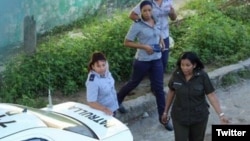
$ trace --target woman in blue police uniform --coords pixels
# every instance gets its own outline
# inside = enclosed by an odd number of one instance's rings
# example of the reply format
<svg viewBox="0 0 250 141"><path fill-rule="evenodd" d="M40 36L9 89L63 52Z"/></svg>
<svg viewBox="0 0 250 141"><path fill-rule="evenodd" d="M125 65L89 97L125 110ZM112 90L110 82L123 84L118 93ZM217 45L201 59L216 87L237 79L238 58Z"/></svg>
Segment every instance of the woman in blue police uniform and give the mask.
<svg viewBox="0 0 250 141"><path fill-rule="evenodd" d="M125 38L124 45L131 48L137 49L134 60L133 65L133 72L131 77L129 81L122 87L118 93L118 101L120 105L126 96L135 88L136 88L146 75L149 74L150 81L154 90L156 94L156 101L158 110L159 118L159 122L164 111L165 101L165 97L163 85L163 66L161 60L161 47L164 43L161 37L161 33L156 24L158 24L156 19L152 17L152 3L149 1L144 1L140 3L141 15L141 20L132 24ZM120 108L119 111L124 112L124 108Z"/></svg>
<svg viewBox="0 0 250 141"><path fill-rule="evenodd" d="M206 96L213 107L217 113L222 123L227 123L229 122L222 111L218 100L215 94L215 90L211 82L207 73L203 70L204 66L203 64L194 52L184 52L181 56L177 62L177 68L173 73L168 84L169 88L168 95L166 99L166 104L163 116L161 121L166 122L171 104L173 103L171 114L174 129L175 137L175 141L204 141L204 137L209 115L209 106L207 102Z"/></svg>
<svg viewBox="0 0 250 141"><path fill-rule="evenodd" d="M86 83L85 82L87 93L86 91L87 97L87 102L90 107L100 110L109 115L115 115L115 111L118 109L118 105L117 96L115 88L115 82L110 72L109 73L108 63L104 54L100 52L97 52L93 53L90 61L88 65L88 70L89 72L88 77Z"/></svg>
<svg viewBox="0 0 250 141"><path fill-rule="evenodd" d="M163 64L163 71L166 72L168 62L169 52L169 23L168 18L169 16L170 20L176 20L177 16L177 15L172 5L172 0L149 0L152 2L153 10L153 15L157 17L160 24L158 24L161 31L162 36L165 45L163 50L162 51L162 55L161 59ZM129 17L134 21L138 21L140 18L141 11L140 8L140 3L134 7L130 13Z"/></svg>

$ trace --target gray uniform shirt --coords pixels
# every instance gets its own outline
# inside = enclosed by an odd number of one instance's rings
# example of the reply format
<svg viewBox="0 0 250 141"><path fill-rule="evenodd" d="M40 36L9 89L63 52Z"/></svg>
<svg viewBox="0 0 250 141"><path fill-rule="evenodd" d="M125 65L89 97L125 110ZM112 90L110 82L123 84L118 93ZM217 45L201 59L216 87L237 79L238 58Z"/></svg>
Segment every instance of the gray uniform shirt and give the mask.
<svg viewBox="0 0 250 141"><path fill-rule="evenodd" d="M104 76L100 76L99 74L94 71L91 71L88 75L88 77L86 83L85 83L87 91L86 93L87 95L87 101L90 102L97 102L108 108L112 111L114 112L115 111L118 109L118 105L117 94L115 88L115 82L110 72L108 71L106 72Z"/></svg>
<svg viewBox="0 0 250 141"><path fill-rule="evenodd" d="M158 23L156 20L156 25L153 27L149 26L147 23L142 20L138 22L134 22L131 26L126 36L126 39L129 40L134 41L137 39L140 44L145 44L149 45L158 44L160 43L161 32L160 31L157 27L158 27L157 24ZM145 50L141 49L137 49L136 56L135 54L135 59L139 60L140 61L149 61L156 60L161 58L161 52L155 52L152 54L148 54Z"/></svg>
<svg viewBox="0 0 250 141"><path fill-rule="evenodd" d="M153 0L152 0L153 4L153 12L154 16L158 18L159 22L159 29L161 30L162 34L162 38L164 39L168 37L169 37L169 28L168 19L168 15L170 11L170 7L172 4L172 0L163 0L161 6L160 6ZM140 3L136 5L132 10L133 11L137 14L139 15L141 14L140 7Z"/></svg>

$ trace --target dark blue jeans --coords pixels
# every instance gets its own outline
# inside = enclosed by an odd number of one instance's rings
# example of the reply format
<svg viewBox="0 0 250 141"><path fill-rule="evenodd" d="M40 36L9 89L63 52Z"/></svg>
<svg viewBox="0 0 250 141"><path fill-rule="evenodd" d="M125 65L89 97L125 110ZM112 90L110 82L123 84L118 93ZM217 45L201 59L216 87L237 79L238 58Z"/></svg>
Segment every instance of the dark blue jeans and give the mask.
<svg viewBox="0 0 250 141"><path fill-rule="evenodd" d="M169 37L168 37L164 39L165 47L165 49L162 53L162 57L161 58L163 66L163 72L165 73L167 69L168 64L169 52Z"/></svg>
<svg viewBox="0 0 250 141"><path fill-rule="evenodd" d="M133 70L132 75L129 81L122 87L118 93L118 103L121 104L126 96L135 88L136 88L146 75L149 75L151 86L155 92L157 107L159 116L159 120L164 111L165 105L165 97L163 84L164 76L163 71L163 67L161 59L157 59L159 60L147 61L142 61L134 60L133 65Z"/></svg>

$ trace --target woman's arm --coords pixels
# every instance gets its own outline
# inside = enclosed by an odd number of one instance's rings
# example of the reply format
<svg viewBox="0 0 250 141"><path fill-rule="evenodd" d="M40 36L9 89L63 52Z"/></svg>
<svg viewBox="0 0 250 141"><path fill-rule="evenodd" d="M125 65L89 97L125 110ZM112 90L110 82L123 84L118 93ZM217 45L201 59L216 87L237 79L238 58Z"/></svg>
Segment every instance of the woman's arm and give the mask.
<svg viewBox="0 0 250 141"><path fill-rule="evenodd" d="M167 94L166 97L166 103L164 112L162 116L162 121L163 123L167 123L168 122L168 118L169 110L174 98L175 94L173 90L169 89Z"/></svg>
<svg viewBox="0 0 250 141"><path fill-rule="evenodd" d="M90 107L104 112L105 113L109 115L113 115L113 112L111 110L97 102L87 102Z"/></svg>
<svg viewBox="0 0 250 141"><path fill-rule="evenodd" d="M162 50L166 49L165 48L165 43L163 38L161 36L160 41L160 43L159 43L161 47Z"/></svg>
<svg viewBox="0 0 250 141"><path fill-rule="evenodd" d="M136 21L140 19L139 15L133 11L131 11L129 17L131 20Z"/></svg>
<svg viewBox="0 0 250 141"><path fill-rule="evenodd" d="M176 20L177 16L177 15L174 8L173 7L172 5L170 8L169 16L172 21Z"/></svg>
<svg viewBox="0 0 250 141"><path fill-rule="evenodd" d="M141 49L145 50L148 54L153 54L153 49L148 45L136 43L130 40L126 39L125 38L124 45L131 48Z"/></svg>
<svg viewBox="0 0 250 141"><path fill-rule="evenodd" d="M221 109L219 101L217 97L214 92L211 93L207 95L207 96L210 103L218 115L220 119L221 123L229 123L229 121L225 116Z"/></svg>

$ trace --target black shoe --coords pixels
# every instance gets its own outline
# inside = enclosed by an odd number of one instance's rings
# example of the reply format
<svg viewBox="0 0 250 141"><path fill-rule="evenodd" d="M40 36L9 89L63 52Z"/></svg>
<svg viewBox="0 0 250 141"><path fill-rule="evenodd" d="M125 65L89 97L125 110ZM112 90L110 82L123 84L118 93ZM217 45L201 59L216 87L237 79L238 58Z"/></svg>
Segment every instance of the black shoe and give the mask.
<svg viewBox="0 0 250 141"><path fill-rule="evenodd" d="M164 124L163 123L164 128L169 131L173 131L173 126L170 121L168 122Z"/></svg>
<svg viewBox="0 0 250 141"><path fill-rule="evenodd" d="M164 127L165 129L169 131L173 131L174 130L173 127L172 123L170 121L170 117L169 115L167 122L168 123L162 123L160 120L160 122Z"/></svg>
<svg viewBox="0 0 250 141"><path fill-rule="evenodd" d="M123 114L128 112L122 104L121 103L118 109L118 110L121 114L122 112Z"/></svg>

